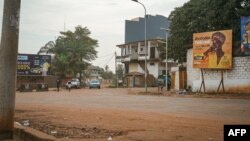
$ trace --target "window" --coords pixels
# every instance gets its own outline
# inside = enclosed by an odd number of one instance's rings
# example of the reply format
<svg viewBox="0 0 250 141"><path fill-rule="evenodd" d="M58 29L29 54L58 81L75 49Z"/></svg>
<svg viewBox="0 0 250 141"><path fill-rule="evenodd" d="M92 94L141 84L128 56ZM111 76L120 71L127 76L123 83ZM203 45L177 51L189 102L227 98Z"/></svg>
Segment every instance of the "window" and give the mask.
<svg viewBox="0 0 250 141"><path fill-rule="evenodd" d="M150 63L150 66L154 66L155 64L154 63Z"/></svg>
<svg viewBox="0 0 250 141"><path fill-rule="evenodd" d="M151 47L150 50L150 58L153 59L155 58L155 47Z"/></svg>
<svg viewBox="0 0 250 141"><path fill-rule="evenodd" d="M39 65L40 64L39 60L34 60L34 65Z"/></svg>
<svg viewBox="0 0 250 141"><path fill-rule="evenodd" d="M143 50L143 48L140 48L141 53Z"/></svg>
<svg viewBox="0 0 250 141"><path fill-rule="evenodd" d="M162 70L162 74L165 75L166 75L166 70Z"/></svg>
<svg viewBox="0 0 250 141"><path fill-rule="evenodd" d="M138 51L138 49L135 49L136 54Z"/></svg>

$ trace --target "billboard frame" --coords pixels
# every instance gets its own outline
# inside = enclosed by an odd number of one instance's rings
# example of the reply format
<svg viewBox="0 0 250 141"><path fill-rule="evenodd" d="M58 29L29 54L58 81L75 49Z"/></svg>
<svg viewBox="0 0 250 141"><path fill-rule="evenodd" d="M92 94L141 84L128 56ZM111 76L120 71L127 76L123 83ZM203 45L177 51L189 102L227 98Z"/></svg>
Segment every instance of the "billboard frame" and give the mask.
<svg viewBox="0 0 250 141"><path fill-rule="evenodd" d="M44 76L51 75L51 70L50 72L51 64L51 56L49 55L45 55L27 54L18 54L17 63L17 76Z"/></svg>
<svg viewBox="0 0 250 141"><path fill-rule="evenodd" d="M193 68L212 69L232 69L232 30L221 30L219 31L214 31L198 33L194 33L193 36Z"/></svg>

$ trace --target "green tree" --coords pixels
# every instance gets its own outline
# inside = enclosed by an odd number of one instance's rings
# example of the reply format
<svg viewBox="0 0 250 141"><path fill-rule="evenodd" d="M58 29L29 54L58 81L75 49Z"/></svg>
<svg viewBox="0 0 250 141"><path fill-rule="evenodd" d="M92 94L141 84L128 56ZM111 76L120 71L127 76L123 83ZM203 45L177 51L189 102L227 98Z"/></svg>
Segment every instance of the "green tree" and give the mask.
<svg viewBox="0 0 250 141"><path fill-rule="evenodd" d="M54 61L52 62L53 64L53 68L52 68L55 73L61 76L65 76L66 74L70 74L74 76L78 73L80 74L80 78L83 71L90 64L86 62L88 62L94 60L97 56L96 46L97 48L98 46L98 41L90 37L91 32L90 31L87 27L82 28L81 26L77 26L73 32L72 31L60 32L61 35L56 39L56 41L55 45L51 50L55 55Z"/></svg>
<svg viewBox="0 0 250 141"><path fill-rule="evenodd" d="M236 47L239 40L240 42L240 17L250 15L250 0L191 0L186 3L181 7L175 8L168 17L171 22L170 30L171 30L170 36L168 42L168 56L180 62L186 62L186 55L187 49L192 48L193 37L193 33L221 30L229 29L233 29L233 42ZM160 48L164 48L163 44ZM164 54L160 55L164 58ZM165 49L159 49L163 51Z"/></svg>
<svg viewBox="0 0 250 141"><path fill-rule="evenodd" d="M98 70L98 74L100 74L102 76L103 73L105 72L104 69L99 67Z"/></svg>
<svg viewBox="0 0 250 141"><path fill-rule="evenodd" d="M122 64L118 64L117 68L117 72L118 78L119 80L123 79L124 66Z"/></svg>
<svg viewBox="0 0 250 141"><path fill-rule="evenodd" d="M70 67L70 63L69 65L70 62L68 60L70 59L70 55L69 57L66 53L61 53L57 55L56 55L52 61L52 63L51 67L52 71L54 74L63 78L67 75L65 74L70 74L72 71Z"/></svg>
<svg viewBox="0 0 250 141"><path fill-rule="evenodd" d="M53 41L49 41L49 42L45 44L45 45L41 47L37 54L46 53L44 54L48 54L51 52L49 52L55 45Z"/></svg>
<svg viewBox="0 0 250 141"><path fill-rule="evenodd" d="M111 80L114 75L112 71L109 70L109 66L107 64L105 67L105 72L104 69L101 69L102 72L100 73L102 78L105 80Z"/></svg>

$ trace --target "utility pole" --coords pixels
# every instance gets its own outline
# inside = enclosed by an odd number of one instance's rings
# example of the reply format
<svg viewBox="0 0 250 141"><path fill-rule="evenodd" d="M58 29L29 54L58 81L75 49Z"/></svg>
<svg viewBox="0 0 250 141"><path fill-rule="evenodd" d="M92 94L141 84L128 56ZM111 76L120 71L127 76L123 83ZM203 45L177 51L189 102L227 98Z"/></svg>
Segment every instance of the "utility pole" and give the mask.
<svg viewBox="0 0 250 141"><path fill-rule="evenodd" d="M166 43L165 41L166 47L166 74L165 81L166 91L168 91L168 81L170 80L167 80L171 78L168 77L168 35L170 31L170 29L168 28L159 28L166 31Z"/></svg>
<svg viewBox="0 0 250 141"><path fill-rule="evenodd" d="M147 20L146 22L147 16L147 11L145 5L137 0L131 0L138 3L143 6L145 14L144 15L144 19L145 17L144 22L144 39L145 53L145 69L144 67L145 71L144 75L145 79L145 93L147 93L147 72L148 74L147 67L147 58L148 54L149 50L148 52L147 41Z"/></svg>
<svg viewBox="0 0 250 141"><path fill-rule="evenodd" d="M116 88L118 88L118 76L117 63L117 53L115 51L115 67L116 81Z"/></svg>
<svg viewBox="0 0 250 141"><path fill-rule="evenodd" d="M20 8L21 0L4 0L3 22L2 23L2 32L0 50L0 106L0 140L2 140L13 139L14 119L15 96L16 86L16 73L18 46L19 32L19 28Z"/></svg>

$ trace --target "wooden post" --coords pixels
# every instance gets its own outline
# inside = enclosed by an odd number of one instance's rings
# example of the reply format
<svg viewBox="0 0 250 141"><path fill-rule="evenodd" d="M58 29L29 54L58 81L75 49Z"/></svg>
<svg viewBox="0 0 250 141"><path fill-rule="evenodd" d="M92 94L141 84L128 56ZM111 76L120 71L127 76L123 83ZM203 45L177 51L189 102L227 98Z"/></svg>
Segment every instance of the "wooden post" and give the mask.
<svg viewBox="0 0 250 141"><path fill-rule="evenodd" d="M217 93L219 93L220 86L222 86L223 92L224 93L225 92L224 85L224 79L223 72L225 71L221 70L221 78L218 89L217 88Z"/></svg>
<svg viewBox="0 0 250 141"><path fill-rule="evenodd" d="M14 117L15 98L16 86L16 80L17 62L18 42L19 36L18 38L19 32L19 26L20 8L21 0L4 0L4 9L3 14L2 31L0 51L0 107L0 140L2 140L13 139Z"/></svg>
<svg viewBox="0 0 250 141"><path fill-rule="evenodd" d="M202 80L199 92L201 92L202 87L203 85L203 92L205 92L205 87L204 76L203 69L201 69Z"/></svg>

